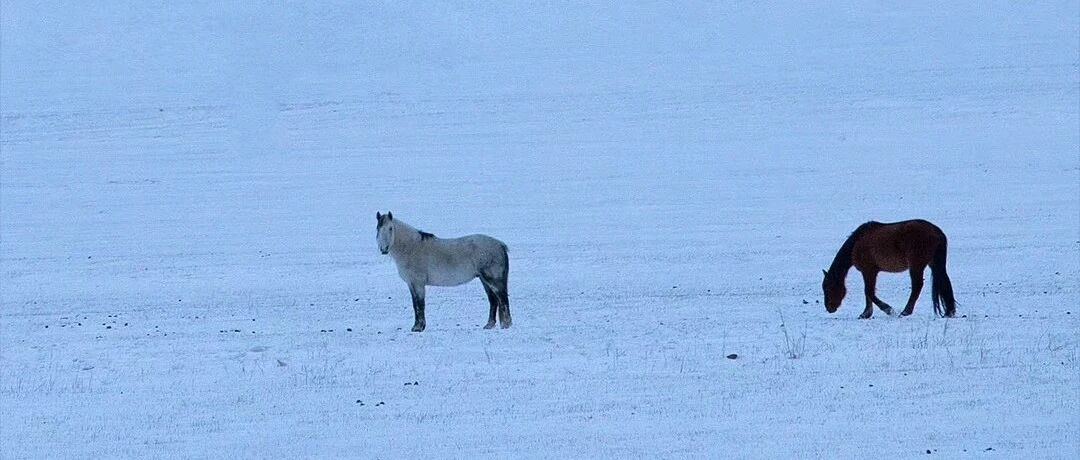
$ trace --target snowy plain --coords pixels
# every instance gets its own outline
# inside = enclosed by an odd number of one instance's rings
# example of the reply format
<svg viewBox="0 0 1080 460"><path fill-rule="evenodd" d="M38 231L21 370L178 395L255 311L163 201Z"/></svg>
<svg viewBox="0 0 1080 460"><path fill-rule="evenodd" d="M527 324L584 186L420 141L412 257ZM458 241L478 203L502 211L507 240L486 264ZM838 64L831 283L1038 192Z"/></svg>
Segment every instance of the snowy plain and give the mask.
<svg viewBox="0 0 1080 460"><path fill-rule="evenodd" d="M658 4L346 2L222 7L218 2L98 4L2 0L0 15L0 458L226 457L489 458L876 458L918 457L1075 458L1080 452L1080 8L1076 1L1027 3L839 2L823 7L742 2ZM865 220L930 219L950 236L949 266L963 318L934 318L926 289L913 317L859 320L861 280L853 273L845 306L830 316L820 303L820 275L848 233ZM426 332L414 335L407 289L374 242L377 209L441 236L486 232L510 245L512 329L483 331L487 302L479 284L429 290ZM897 306L908 295L906 274L881 278L881 297Z"/></svg>

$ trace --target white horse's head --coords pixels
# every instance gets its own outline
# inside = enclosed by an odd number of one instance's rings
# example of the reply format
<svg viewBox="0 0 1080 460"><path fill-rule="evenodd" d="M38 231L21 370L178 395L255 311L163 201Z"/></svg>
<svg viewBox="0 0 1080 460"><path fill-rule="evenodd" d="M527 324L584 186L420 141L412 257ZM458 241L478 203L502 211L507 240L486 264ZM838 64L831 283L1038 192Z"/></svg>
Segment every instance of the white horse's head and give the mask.
<svg viewBox="0 0 1080 460"><path fill-rule="evenodd" d="M384 255L388 254L394 242L394 233L395 221L394 223L392 212L388 212L385 216L377 211L377 242L380 252Z"/></svg>

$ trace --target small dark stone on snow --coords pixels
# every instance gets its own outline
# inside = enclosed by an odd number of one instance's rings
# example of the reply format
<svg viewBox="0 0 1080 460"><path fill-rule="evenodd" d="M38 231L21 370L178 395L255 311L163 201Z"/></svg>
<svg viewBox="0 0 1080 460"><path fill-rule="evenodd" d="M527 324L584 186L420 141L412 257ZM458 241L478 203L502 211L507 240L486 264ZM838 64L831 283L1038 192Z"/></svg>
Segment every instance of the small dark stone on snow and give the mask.
<svg viewBox="0 0 1080 460"><path fill-rule="evenodd" d="M45 328L48 328L50 326L46 325L45 324Z"/></svg>
<svg viewBox="0 0 1080 460"><path fill-rule="evenodd" d="M869 387L873 387L874 385L873 384L869 384Z"/></svg>
<svg viewBox="0 0 1080 460"><path fill-rule="evenodd" d="M319 331L321 332L322 333L328 332L324 329Z"/></svg>
<svg viewBox="0 0 1080 460"><path fill-rule="evenodd" d="M734 360L738 358L738 355L733 353L726 356L727 360L728 359Z"/></svg>
<svg viewBox="0 0 1080 460"><path fill-rule="evenodd" d="M347 328L346 331L348 332L352 332L352 328Z"/></svg>
<svg viewBox="0 0 1080 460"><path fill-rule="evenodd" d="M805 299L803 299L802 302L805 305L810 303Z"/></svg>
<svg viewBox="0 0 1080 460"><path fill-rule="evenodd" d="M925 452L927 453L925 454L929 454L927 455L931 454L931 450L929 449L928 448Z"/></svg>
<svg viewBox="0 0 1080 460"><path fill-rule="evenodd" d="M113 327L111 326L106 326L106 329L110 329Z"/></svg>
<svg viewBox="0 0 1080 460"><path fill-rule="evenodd" d="M991 447L989 447L984 450L986 451L991 451L995 450Z"/></svg>

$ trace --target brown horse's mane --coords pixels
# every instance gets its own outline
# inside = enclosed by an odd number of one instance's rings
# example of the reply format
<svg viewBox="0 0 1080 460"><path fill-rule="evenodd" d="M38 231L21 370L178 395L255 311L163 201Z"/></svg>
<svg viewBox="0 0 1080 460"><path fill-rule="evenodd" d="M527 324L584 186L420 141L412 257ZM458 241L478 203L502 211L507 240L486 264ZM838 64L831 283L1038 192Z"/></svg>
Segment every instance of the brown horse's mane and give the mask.
<svg viewBox="0 0 1080 460"><path fill-rule="evenodd" d="M884 225L884 224L874 221L870 221L861 225L854 230L840 248L827 272L827 277L835 279L843 279L852 265L852 253L855 242L869 230Z"/></svg>

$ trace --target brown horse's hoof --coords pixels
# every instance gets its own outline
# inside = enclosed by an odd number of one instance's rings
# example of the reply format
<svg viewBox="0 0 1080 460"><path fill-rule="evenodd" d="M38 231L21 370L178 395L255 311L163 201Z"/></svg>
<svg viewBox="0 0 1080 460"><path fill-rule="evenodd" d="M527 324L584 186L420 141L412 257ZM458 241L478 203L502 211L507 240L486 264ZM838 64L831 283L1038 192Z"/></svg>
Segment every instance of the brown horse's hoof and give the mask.
<svg viewBox="0 0 1080 460"><path fill-rule="evenodd" d="M870 319L872 318L872 314L862 314L857 318L860 319Z"/></svg>
<svg viewBox="0 0 1080 460"><path fill-rule="evenodd" d="M911 315L912 313L913 315L913 311L903 310L900 314L901 317L906 317Z"/></svg>
<svg viewBox="0 0 1080 460"><path fill-rule="evenodd" d="M490 321L482 328L485 329L492 329L495 327L496 323L495 321Z"/></svg>
<svg viewBox="0 0 1080 460"><path fill-rule="evenodd" d="M413 332L420 332L424 331L425 327L425 325L414 325L411 330Z"/></svg>

